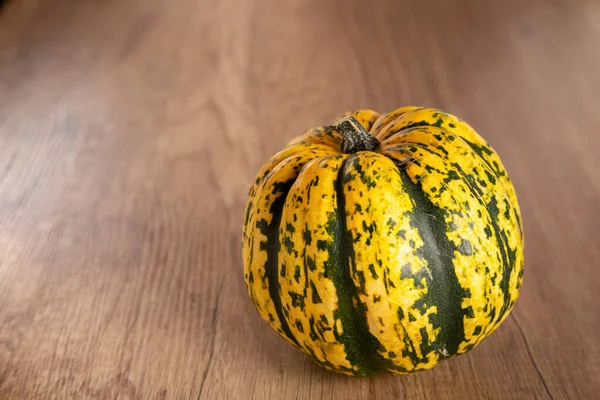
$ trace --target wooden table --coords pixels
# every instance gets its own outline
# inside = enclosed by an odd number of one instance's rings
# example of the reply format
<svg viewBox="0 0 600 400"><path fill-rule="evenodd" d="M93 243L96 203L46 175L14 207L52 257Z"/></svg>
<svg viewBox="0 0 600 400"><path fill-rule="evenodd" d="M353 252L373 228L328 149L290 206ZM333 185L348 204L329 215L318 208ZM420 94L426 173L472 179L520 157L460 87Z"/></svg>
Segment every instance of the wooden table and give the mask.
<svg viewBox="0 0 600 400"><path fill-rule="evenodd" d="M8 1L0 11L0 399L418 399L600 399L600 2L591 0L419 1L226 0ZM290 139L310 127L330 122L339 112L363 107L386 110L406 103L444 108L465 118L489 140L503 158L519 193L526 234L526 271L522 294L513 313L495 334L472 352L418 375L354 379L326 372L279 338L257 315L245 291L240 250L242 214L249 186L260 164Z"/></svg>

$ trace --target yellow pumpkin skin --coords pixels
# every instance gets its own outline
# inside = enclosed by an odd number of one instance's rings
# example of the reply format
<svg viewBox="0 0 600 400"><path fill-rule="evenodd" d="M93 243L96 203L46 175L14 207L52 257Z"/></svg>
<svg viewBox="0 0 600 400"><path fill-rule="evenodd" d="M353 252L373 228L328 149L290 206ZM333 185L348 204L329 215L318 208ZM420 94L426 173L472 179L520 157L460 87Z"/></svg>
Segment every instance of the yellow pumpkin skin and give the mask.
<svg viewBox="0 0 600 400"><path fill-rule="evenodd" d="M342 124L316 128L293 140L261 168L251 188L245 214L243 232L244 275L250 297L261 316L286 340L314 358L324 368L349 375L367 376L386 371L401 374L432 368L440 361L466 352L490 335L508 315L517 300L523 276L523 238L520 212L514 188L497 154L467 123L454 116L435 109L404 107L382 114L367 109L344 114L343 121L362 126L365 139L376 138L375 145L366 151L341 151L351 145L352 133L341 129Z"/></svg>

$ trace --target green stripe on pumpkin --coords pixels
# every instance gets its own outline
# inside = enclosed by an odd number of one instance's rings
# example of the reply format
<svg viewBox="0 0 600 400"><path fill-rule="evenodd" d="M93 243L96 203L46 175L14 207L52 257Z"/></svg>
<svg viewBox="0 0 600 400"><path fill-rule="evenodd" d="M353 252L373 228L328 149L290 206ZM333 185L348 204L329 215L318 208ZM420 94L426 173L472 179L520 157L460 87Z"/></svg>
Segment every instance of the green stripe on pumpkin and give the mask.
<svg viewBox="0 0 600 400"><path fill-rule="evenodd" d="M336 212L328 227L333 233L334 241L329 248L331 264L329 271L325 271L326 275L330 274L334 282L339 300L337 313L342 322L343 332L339 339L345 346L349 362L359 368L355 375L364 376L374 375L383 369L384 361L377 351L382 346L369 331L366 318L366 310L359 298L357 289L351 277L350 272L351 265L354 261L353 240L346 224L346 206L343 188L346 168L355 156L352 156L345 160L341 168L336 182L337 204Z"/></svg>
<svg viewBox="0 0 600 400"><path fill-rule="evenodd" d="M281 183L276 190L282 193L272 204L270 210L272 217L271 223L264 227L264 232L268 238L265 244L268 256L265 266L267 276L269 293L274 305L284 333L286 337L298 345L298 343L290 329L281 304L280 289L278 280L279 266L278 254L281 246L279 233L283 208L289 191L295 180L295 179Z"/></svg>
<svg viewBox="0 0 600 400"><path fill-rule="evenodd" d="M426 196L419 182L414 182L402 165L398 165L398 169L403 185L415 204L414 210L410 214L412 224L418 231L424 243L423 247L416 250L417 256L425 259L431 273L431 278L427 278L428 293L421 299L427 306L434 304L438 307L437 313L430 316L430 321L435 327L439 327L440 331L434 343L422 343L428 347L423 353L426 354L433 349L437 350L443 356L447 357L457 354L459 345L465 340L463 328L463 319L466 313L461 306L462 301L467 295L466 291L460 285L454 270L453 260L454 244L447 238L446 233L448 228L445 222L445 211L434 205Z"/></svg>
<svg viewBox="0 0 600 400"><path fill-rule="evenodd" d="M487 211L489 216L489 219L499 251L501 255L502 269L502 273L500 285L503 295L503 306L499 311L491 308L490 312L495 314L496 324L500 321L507 310L511 306L510 279L512 271L515 267L516 251L510 249L507 236L503 229L498 225L499 210L497 204L496 195L492 195L490 201L486 202L483 197L483 193L490 192L486 185L493 185L499 190L504 191L502 184L498 181L485 182L479 183L479 177L476 173L470 174L465 172L459 163L452 162L448 156L434 147L429 147L416 143L411 143L410 146L431 154L445 161L449 167L453 168L457 173L455 179L459 179L470 189L474 196ZM508 215L514 217L518 214L513 207L507 204L510 214ZM489 167L489 163L482 157L483 165ZM463 141L473 147L468 141L463 139ZM519 222L518 218L516 225L520 228ZM507 199L508 194L505 194L504 199Z"/></svg>

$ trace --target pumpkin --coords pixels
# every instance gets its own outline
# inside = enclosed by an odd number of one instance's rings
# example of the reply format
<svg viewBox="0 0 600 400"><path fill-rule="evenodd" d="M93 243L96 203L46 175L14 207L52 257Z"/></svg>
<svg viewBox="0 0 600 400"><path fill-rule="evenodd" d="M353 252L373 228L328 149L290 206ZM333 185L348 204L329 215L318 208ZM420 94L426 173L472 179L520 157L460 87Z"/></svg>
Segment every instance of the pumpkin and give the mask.
<svg viewBox="0 0 600 400"><path fill-rule="evenodd" d="M293 140L262 167L251 188L244 218L243 241L244 274L250 298L260 314L284 339L312 357L321 367L348 375L367 376L385 371L401 374L433 368L439 361L467 352L491 334L508 315L517 300L523 276L523 237L520 213L514 188L496 152L463 120L434 108L404 107L382 114L366 109L343 114L333 125L316 128Z"/></svg>

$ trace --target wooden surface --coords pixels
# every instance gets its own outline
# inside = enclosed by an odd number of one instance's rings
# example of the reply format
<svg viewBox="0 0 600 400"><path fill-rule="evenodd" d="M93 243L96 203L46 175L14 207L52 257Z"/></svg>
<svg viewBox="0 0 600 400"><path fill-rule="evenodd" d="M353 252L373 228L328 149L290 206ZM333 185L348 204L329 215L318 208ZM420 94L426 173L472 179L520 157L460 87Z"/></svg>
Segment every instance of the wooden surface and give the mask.
<svg viewBox="0 0 600 400"><path fill-rule="evenodd" d="M0 399L414 399L591 399L600 397L600 131L600 2L591 0L471 1L222 0L10 1L0 9ZM245 293L240 252L242 214L248 187L261 163L290 139L310 127L330 122L340 112L362 107L384 110L406 104L436 106L464 117L494 145L512 176L522 206L526 235L526 270L522 294L513 313L492 337L468 354L416 375L354 379L327 373L281 339L259 317Z"/></svg>

